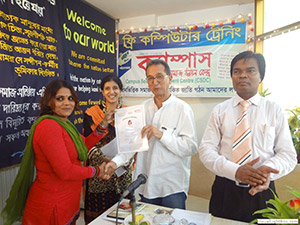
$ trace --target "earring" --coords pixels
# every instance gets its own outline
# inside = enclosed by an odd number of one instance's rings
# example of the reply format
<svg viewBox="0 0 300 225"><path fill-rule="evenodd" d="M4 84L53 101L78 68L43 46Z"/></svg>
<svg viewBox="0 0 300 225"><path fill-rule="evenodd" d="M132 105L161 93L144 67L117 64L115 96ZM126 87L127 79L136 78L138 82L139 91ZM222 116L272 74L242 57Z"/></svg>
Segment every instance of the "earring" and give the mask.
<svg viewBox="0 0 300 225"><path fill-rule="evenodd" d="M123 99L121 95L118 100L119 102L119 107L120 109L123 103Z"/></svg>
<svg viewBox="0 0 300 225"><path fill-rule="evenodd" d="M106 108L106 104L105 100L102 100L102 104L103 108Z"/></svg>

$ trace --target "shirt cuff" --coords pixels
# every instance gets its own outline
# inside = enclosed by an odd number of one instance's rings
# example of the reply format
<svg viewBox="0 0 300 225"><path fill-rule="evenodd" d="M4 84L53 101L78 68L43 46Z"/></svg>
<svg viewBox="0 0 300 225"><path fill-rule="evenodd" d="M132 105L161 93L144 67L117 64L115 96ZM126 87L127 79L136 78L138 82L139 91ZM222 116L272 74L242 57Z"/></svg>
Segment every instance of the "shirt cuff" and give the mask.
<svg viewBox="0 0 300 225"><path fill-rule="evenodd" d="M228 160L223 168L225 177L231 180L236 181L235 174L236 176L236 172L240 166L240 165L237 164Z"/></svg>
<svg viewBox="0 0 300 225"><path fill-rule="evenodd" d="M168 145L168 141L169 143L171 139L172 141L172 135L170 133L166 132L163 131L163 134L161 138L160 137L160 142L166 146Z"/></svg>
<svg viewBox="0 0 300 225"><path fill-rule="evenodd" d="M111 161L115 162L117 166L117 168L124 164L123 159L119 156L115 156Z"/></svg>

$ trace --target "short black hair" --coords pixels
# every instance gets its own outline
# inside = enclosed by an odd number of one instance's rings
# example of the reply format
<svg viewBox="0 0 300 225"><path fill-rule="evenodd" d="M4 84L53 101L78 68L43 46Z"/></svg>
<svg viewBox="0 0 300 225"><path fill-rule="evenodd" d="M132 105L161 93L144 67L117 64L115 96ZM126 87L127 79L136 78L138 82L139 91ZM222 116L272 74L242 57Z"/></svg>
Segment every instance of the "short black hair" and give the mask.
<svg viewBox="0 0 300 225"><path fill-rule="evenodd" d="M164 60L158 59L153 59L155 60L150 60L147 65L146 68L146 72L148 68L152 65L158 65L160 64L164 66L165 70L164 70L167 75L171 75L170 67L169 66Z"/></svg>
<svg viewBox="0 0 300 225"><path fill-rule="evenodd" d="M263 55L259 53L255 53L251 51L245 51L240 53L233 58L231 62L230 73L232 77L233 68L236 62L242 59L246 60L250 58L255 58L257 62L259 70L261 81L263 81L265 75L265 71L266 65L265 60Z"/></svg>
<svg viewBox="0 0 300 225"><path fill-rule="evenodd" d="M106 76L101 80L100 89L103 91L105 83L110 81L114 81L117 84L121 91L122 91L123 87L123 85L119 77L113 74L111 74Z"/></svg>

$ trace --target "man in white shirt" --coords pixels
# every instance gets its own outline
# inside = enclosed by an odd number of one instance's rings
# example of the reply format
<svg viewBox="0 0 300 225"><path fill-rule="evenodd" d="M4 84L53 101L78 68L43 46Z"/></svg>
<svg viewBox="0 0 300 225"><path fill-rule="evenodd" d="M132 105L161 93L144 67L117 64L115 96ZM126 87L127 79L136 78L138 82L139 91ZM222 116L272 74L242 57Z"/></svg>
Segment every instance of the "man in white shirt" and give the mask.
<svg viewBox="0 0 300 225"><path fill-rule="evenodd" d="M252 215L255 211L266 207L266 201L273 197L272 192L267 188L275 189L273 180L277 179L291 172L294 168L296 164L296 153L292 141L288 125L284 111L279 105L260 96L257 91L260 83L263 80L265 72L265 61L263 55L248 51L238 54L232 61L230 70L234 89L236 90L237 95L215 107L212 112L201 142L199 149L199 156L204 165L211 171L217 175L213 185L209 209L212 215L220 217L249 222L258 217ZM232 161L233 144L237 120L241 112L240 102L247 99L251 104L248 109L248 117L251 134L251 151L248 163L240 165Z"/></svg>
<svg viewBox="0 0 300 225"><path fill-rule="evenodd" d="M147 135L149 142L149 150L145 152L139 152L137 155L135 177L142 173L146 174L148 177L146 184L141 186L138 191L143 202L174 208L178 208L185 209L185 202L189 186L191 156L197 153L197 142L194 116L191 107L183 101L170 94L169 87L171 83L172 77L168 64L162 60L157 59L149 61L146 70L146 74L148 85L155 97L144 102L146 117L146 125L142 130L142 136ZM120 154L115 157L108 163L106 171L113 170L122 165L131 158L134 154Z"/></svg>

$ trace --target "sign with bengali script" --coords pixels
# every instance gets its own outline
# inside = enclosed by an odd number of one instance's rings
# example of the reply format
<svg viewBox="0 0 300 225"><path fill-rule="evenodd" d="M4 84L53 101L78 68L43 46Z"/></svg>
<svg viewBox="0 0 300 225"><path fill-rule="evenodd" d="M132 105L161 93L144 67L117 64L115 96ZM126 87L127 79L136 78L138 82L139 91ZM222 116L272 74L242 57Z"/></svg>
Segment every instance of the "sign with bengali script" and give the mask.
<svg viewBox="0 0 300 225"><path fill-rule="evenodd" d="M0 65L1 71L0 94L0 168L20 163L31 126L39 116L39 101L47 84L54 79L63 79L71 82L79 95L81 111L76 111L74 116L70 118L71 122L75 123L80 131L82 130L83 113L86 108L98 103L101 96L98 86L103 76L115 72L116 65L115 58L115 21L94 8L79 0L0 0Z"/></svg>
<svg viewBox="0 0 300 225"><path fill-rule="evenodd" d="M145 69L148 62L153 59L161 59L165 61L169 64L173 78L170 87L170 92L175 95L181 97L231 97L234 93L230 76L230 62L235 55L240 52L246 50L246 23L238 23L234 24L226 24L222 26L216 26L213 28L205 28L174 30L153 31L128 34L121 34L119 37L119 49L118 72L124 85L123 96L143 97L152 95L148 86L145 73Z"/></svg>

